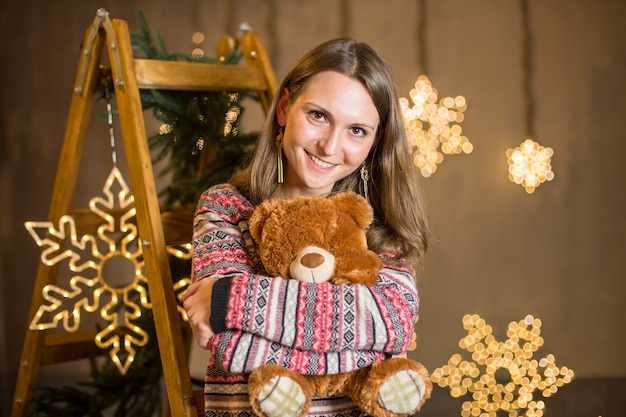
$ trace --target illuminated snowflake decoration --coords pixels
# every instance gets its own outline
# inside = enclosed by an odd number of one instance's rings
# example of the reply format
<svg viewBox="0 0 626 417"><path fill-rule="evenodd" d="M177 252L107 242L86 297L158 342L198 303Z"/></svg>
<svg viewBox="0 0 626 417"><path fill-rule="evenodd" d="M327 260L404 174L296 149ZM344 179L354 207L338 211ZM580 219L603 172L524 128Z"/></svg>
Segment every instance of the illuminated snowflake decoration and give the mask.
<svg viewBox="0 0 626 417"><path fill-rule="evenodd" d="M540 335L541 321L529 315L524 320L509 323L507 334L508 340L499 343L492 334L492 329L479 315L465 315L462 323L469 334L459 341L460 347L471 353L471 361L463 360L460 354L453 355L445 366L437 369L431 375L432 381L442 387L449 387L452 397L462 397L468 393L472 393L472 400L463 403L461 413L462 417L496 417L498 412L507 413L509 417L525 416L530 417L543 417L545 405L543 401L534 399L537 392L546 398L557 392L558 388L571 381L574 375L573 371L565 367L556 367L554 355L550 354L538 360L533 358L534 354L543 344L543 339Z"/></svg>
<svg viewBox="0 0 626 417"><path fill-rule="evenodd" d="M400 98L400 104L405 123L409 144L413 151L414 162L420 169L423 176L428 177L432 175L443 160L444 154L472 153L473 146L463 134L460 124L464 119L464 113L467 107L465 98L461 96L454 97L445 97L438 101L438 93L429 80L425 75L420 75L409 94L412 104L404 97Z"/></svg>
<svg viewBox="0 0 626 417"><path fill-rule="evenodd" d="M92 313L98 311L108 325L96 334L95 343L100 349L109 349L109 355L121 373L125 375L135 357L137 347L146 345L149 337L145 330L134 322L141 317L142 308L151 308L141 246L137 237L137 228L133 221L136 214L133 197L119 170L114 166L102 190L104 197L91 198L88 209L102 219L95 235L86 234L79 237L77 233L76 219L69 215L62 216L56 225L51 222L26 222L25 227L42 250L41 261L50 267L67 259L69 272L75 274L69 280L69 288L62 288L56 285L47 285L41 290L45 303L40 306L30 324L32 330L56 329L61 323L67 332L74 332L80 328L82 311ZM111 268L112 263L132 268L132 277L123 277L125 281L119 284L120 278ZM167 251L182 259L190 259L191 247L184 245L172 248ZM174 290L179 299L191 280L185 278L174 284ZM179 312L186 318L180 305Z"/></svg>
<svg viewBox="0 0 626 417"><path fill-rule="evenodd" d="M548 147L543 147L531 139L526 139L520 146L514 149L507 149L506 154L508 159L509 169L509 180L524 187L527 193L531 194L540 185L547 180L549 181L554 178L554 174L551 170L551 158L553 154L553 150Z"/></svg>

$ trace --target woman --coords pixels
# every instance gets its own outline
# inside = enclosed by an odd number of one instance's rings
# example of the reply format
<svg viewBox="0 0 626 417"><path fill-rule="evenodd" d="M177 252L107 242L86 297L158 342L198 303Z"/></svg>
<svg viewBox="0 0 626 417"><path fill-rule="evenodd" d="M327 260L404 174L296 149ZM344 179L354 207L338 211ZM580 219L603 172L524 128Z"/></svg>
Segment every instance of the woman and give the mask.
<svg viewBox="0 0 626 417"><path fill-rule="evenodd" d="M251 415L251 410L245 384L250 371L261 363L278 363L302 373L344 372L391 356L407 353L418 308L415 272L428 246L429 233L416 170L411 159L401 114L397 89L389 68L379 54L367 44L348 39L337 39L322 44L300 59L282 81L258 140L257 150L246 169L234 176L228 184L212 187L200 197L194 224L193 282L183 300L197 343L211 351L206 377L205 400L206 415ZM246 223L257 205L266 199L302 196L327 196L344 191L355 191L365 196L373 207L375 219L367 233L369 248L378 254L384 266L374 287L328 285L329 297L325 299L298 296L311 284L266 276ZM334 416L359 415L354 404L345 396L314 400L309 415ZM324 320L315 319L315 327L304 334L298 327L298 315L328 304L345 314ZM267 294L282 294L278 298Z"/></svg>

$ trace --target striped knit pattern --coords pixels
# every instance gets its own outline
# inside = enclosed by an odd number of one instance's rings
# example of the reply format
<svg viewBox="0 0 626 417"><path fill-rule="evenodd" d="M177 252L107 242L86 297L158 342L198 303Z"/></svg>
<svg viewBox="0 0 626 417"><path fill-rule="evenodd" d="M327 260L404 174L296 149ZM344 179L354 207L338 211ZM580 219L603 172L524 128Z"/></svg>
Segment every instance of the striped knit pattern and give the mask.
<svg viewBox="0 0 626 417"><path fill-rule="evenodd" d="M250 405L247 389L247 375L241 374L236 375L230 374L209 365L207 372L205 387L205 417L239 417L256 416ZM327 398L313 398L307 416L314 417L368 417L366 413L358 409L352 401L346 396L336 396Z"/></svg>
<svg viewBox="0 0 626 417"><path fill-rule="evenodd" d="M232 283L226 318L226 331L215 336L211 341L211 355L207 377L207 409L217 409L224 387L220 381L234 374L247 374L260 365L268 363L276 363L303 374L326 374L351 371L392 355L407 352L417 312L418 300L413 269L386 266L380 273L377 286L317 284L305 283L266 276L258 255L257 247L250 235L247 222L254 209L250 202L235 189L228 185L220 185L207 190L200 199L194 224L193 279L230 277ZM243 401L232 401L227 405L243 412ZM347 409L336 415L326 409L324 416L346 415ZM245 395L245 385L236 397Z"/></svg>

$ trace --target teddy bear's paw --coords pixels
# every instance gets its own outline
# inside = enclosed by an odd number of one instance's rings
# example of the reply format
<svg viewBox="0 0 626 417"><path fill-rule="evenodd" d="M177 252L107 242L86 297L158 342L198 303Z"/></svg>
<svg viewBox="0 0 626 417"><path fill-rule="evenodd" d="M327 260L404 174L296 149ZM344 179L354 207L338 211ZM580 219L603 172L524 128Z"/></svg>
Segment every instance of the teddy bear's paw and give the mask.
<svg viewBox="0 0 626 417"><path fill-rule="evenodd" d="M407 414L416 411L422 400L427 388L423 378L416 372L412 370L403 370L391 376L381 387L378 394L379 403L385 409L398 414Z"/></svg>
<svg viewBox="0 0 626 417"><path fill-rule="evenodd" d="M295 417L300 413L306 401L305 395L298 383L289 377L281 376L275 376L266 383L263 386L257 397L261 410L269 417Z"/></svg>

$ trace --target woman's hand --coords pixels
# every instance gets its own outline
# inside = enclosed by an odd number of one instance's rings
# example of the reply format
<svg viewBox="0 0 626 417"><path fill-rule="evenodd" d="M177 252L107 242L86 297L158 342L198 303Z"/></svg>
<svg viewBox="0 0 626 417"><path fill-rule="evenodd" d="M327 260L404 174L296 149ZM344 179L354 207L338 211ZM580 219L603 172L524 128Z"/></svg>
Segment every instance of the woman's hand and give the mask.
<svg viewBox="0 0 626 417"><path fill-rule="evenodd" d="M209 340L214 334L210 326L212 289L216 279L206 278L190 284L182 299L183 305L186 311L191 328L198 344L204 349L208 349Z"/></svg>

